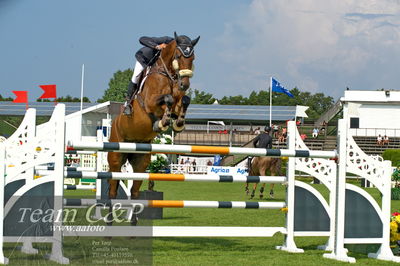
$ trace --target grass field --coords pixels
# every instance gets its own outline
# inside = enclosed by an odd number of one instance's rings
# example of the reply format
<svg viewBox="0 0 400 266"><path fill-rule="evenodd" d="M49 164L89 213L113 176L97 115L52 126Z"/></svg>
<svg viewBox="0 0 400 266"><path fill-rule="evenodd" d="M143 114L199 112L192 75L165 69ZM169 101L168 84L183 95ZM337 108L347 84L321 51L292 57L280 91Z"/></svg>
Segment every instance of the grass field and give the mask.
<svg viewBox="0 0 400 266"><path fill-rule="evenodd" d="M150 251L148 249L139 248L141 246L151 247L152 257L144 263L156 265L319 265L323 264L332 265L339 265L343 263L322 258L323 251L316 250L315 247L326 242L327 237L299 237L295 239L297 246L305 250L305 254L293 254L275 250L275 246L283 244L283 235L277 233L274 237L268 238L166 238L144 239L118 238L109 239L101 238L83 238L65 237L64 242L64 255L70 259L72 265L100 265L107 264L106 260L93 251L98 243L105 241L100 247L104 247L111 243L113 247L128 248L130 252L139 255ZM214 209L197 208L193 209L164 209L164 219L154 221L153 225L187 226L284 226L284 214L279 210ZM155 189L164 192L164 199L175 200L230 200L245 201L249 198L244 194L244 184L176 182L157 182ZM42 255L27 255L15 250L15 244L7 243L4 250L5 254L10 260L10 265L58 265L42 259ZM356 257L358 265L393 265L393 263L374 260L363 254L350 253L350 255ZM285 196L284 185L275 185L275 201L283 201ZM91 192L81 191L67 191L66 196L81 196L86 197ZM392 201L392 211L400 211L400 201ZM375 198L379 198L379 193L374 189L367 189ZM128 263L111 261L108 265L133 265ZM327 198L326 189L321 185L314 185L314 187L322 191ZM48 251L49 245L43 244L36 244L42 248Z"/></svg>

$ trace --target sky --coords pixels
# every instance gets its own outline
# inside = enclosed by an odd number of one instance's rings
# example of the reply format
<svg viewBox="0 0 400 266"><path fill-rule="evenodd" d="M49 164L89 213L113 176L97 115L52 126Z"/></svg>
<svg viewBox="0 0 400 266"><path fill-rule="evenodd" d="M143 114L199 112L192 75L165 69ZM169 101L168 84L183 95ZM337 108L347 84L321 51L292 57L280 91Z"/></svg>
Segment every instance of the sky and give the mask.
<svg viewBox="0 0 400 266"><path fill-rule="evenodd" d="M301 91L321 92L336 99L342 96L346 87L356 90L399 89L400 39L400 0L205 0L199 1L177 0L164 1L160 0L144 1L126 0L0 0L0 95L7 97L15 97L11 90L29 90L29 101L35 101L42 93L39 85L56 83L58 96L80 97L82 64L85 64L84 93L92 102L102 97L115 71L133 68L135 61L134 54L141 46L138 40L141 36L173 36L174 31L192 38L201 37L195 48L196 59L194 76L191 80L191 88L207 92L217 97L241 95L248 96L250 92L268 89L270 77L274 77L284 86L289 89L296 87Z"/></svg>

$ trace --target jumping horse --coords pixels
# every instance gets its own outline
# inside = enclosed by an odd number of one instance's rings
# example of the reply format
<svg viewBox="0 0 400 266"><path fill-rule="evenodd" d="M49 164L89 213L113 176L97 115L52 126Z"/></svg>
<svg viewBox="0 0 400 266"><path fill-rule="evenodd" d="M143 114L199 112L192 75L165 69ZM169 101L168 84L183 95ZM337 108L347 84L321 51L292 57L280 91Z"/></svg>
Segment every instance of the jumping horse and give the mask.
<svg viewBox="0 0 400 266"><path fill-rule="evenodd" d="M281 171L282 159L280 158L275 158L262 156L260 157L255 157L253 158L249 167L249 176L266 176L267 170L271 171L270 172L271 176L281 175ZM252 192L250 198L254 198L258 183L254 183ZM265 188L266 183L263 183L260 189L260 199L264 198L263 197L263 193ZM273 192L274 184L270 184L270 196L273 198L274 194ZM248 182L246 183L245 190L247 195L249 193Z"/></svg>
<svg viewBox="0 0 400 266"><path fill-rule="evenodd" d="M109 142L122 142L149 143L155 138L157 134L168 129L172 124L172 129L176 132L181 132L184 128L186 111L190 103L190 98L185 94L190 85L190 79L193 75L194 47L199 40L200 36L193 40L184 35L178 36L175 31L173 41L163 48L157 61L152 65L140 90L136 97L130 103L133 111L131 116L120 114L112 121L110 138ZM150 162L150 154L108 152L109 172L120 172L123 164L128 160L133 168L134 172L144 172ZM119 184L119 180L108 180L109 186L108 196L111 200L116 198ZM131 190L131 199L137 199L139 196L139 190L143 181L134 181ZM130 222L137 224L137 217Z"/></svg>

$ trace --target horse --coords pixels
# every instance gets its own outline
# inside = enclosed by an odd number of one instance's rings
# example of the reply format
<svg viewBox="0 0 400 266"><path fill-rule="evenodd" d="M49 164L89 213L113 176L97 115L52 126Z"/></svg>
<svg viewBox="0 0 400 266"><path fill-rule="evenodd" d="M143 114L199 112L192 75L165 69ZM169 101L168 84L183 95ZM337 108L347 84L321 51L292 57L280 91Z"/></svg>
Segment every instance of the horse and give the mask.
<svg viewBox="0 0 400 266"><path fill-rule="evenodd" d="M150 143L160 132L165 131L172 125L172 129L179 134L184 128L186 111L190 103L190 98L185 94L190 86L190 79L193 75L193 62L195 57L193 48L199 40L200 36L193 40L188 37L183 35L179 36L174 32L174 39L163 48L156 62L152 65L141 89L135 98L130 102L133 111L130 116L121 113L112 122L110 138L109 142L121 142ZM144 172L150 163L150 154L109 152L108 156L109 172L120 172L123 164L128 160L133 168L134 172ZM109 186L108 195L109 199L116 199L119 184L119 180L114 180L108 179ZM131 199L138 199L142 181L134 181L131 190ZM132 225L137 223L137 217L131 221Z"/></svg>
<svg viewBox="0 0 400 266"><path fill-rule="evenodd" d="M262 156L260 157L254 157L251 162L249 169L249 176L265 176L268 169L270 172L271 176L281 175L281 171L282 159L280 158L275 158ZM255 195L255 193L258 183L254 183L252 192L250 197L253 199ZM260 199L262 199L264 190L266 184L264 182L260 190ZM270 195L273 199L274 194L273 192L274 184L270 184ZM247 196L249 193L249 189L248 187L249 183L246 183L245 189Z"/></svg>

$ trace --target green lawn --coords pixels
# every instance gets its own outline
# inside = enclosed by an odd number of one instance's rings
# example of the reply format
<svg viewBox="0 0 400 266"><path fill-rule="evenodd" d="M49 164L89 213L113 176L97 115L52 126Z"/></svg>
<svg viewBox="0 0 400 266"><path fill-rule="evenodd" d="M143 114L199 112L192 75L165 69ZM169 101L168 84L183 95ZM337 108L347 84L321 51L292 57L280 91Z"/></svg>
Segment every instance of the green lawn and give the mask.
<svg viewBox="0 0 400 266"><path fill-rule="evenodd" d="M103 241L111 241L113 246L127 248L133 253L138 254L145 251L140 251L139 245L152 246L153 265L319 265L323 264L338 265L343 263L322 258L323 251L315 250L315 246L326 243L327 237L300 237L295 239L298 247L305 250L305 254L293 254L275 250L275 246L283 244L283 235L278 234L271 238L164 238L146 239L114 238L110 240L103 238L80 238L68 237L64 239L64 255L70 258L72 265L100 265L104 258L93 255L94 242ZM210 209L196 208L192 209L164 209L164 220L154 220L154 225L186 226L284 226L284 214L279 210ZM164 199L171 200L228 200L247 201L248 197L244 194L244 185L239 183L157 182L155 189L164 192ZM10 265L58 265L42 259L42 255L26 255L16 251L13 243L7 243L4 252L10 259ZM394 265L391 263L368 259L366 255L349 253L356 258L359 265ZM275 201L283 201L285 196L283 185L275 185ZM83 191L68 191L66 195L79 195L83 196L94 193ZM392 210L400 210L400 201L392 201ZM379 193L374 189L368 189L375 198L379 198ZM326 193L326 189L322 189L323 185L313 185L318 189ZM113 262L109 265L133 265ZM48 248L46 244L36 244L41 247Z"/></svg>

